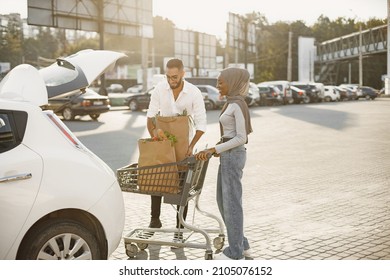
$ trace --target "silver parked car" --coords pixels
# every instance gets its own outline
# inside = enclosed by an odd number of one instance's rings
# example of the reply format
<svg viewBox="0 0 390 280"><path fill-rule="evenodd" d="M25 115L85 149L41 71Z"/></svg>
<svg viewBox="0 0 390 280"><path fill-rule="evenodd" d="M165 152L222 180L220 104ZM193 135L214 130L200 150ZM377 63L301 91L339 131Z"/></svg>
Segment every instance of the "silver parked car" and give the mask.
<svg viewBox="0 0 390 280"><path fill-rule="evenodd" d="M212 105L212 109L216 109L220 108L225 104L226 100L226 98L221 96L217 88L209 85L196 85L194 86L198 87L201 92L204 92L208 94L208 99Z"/></svg>

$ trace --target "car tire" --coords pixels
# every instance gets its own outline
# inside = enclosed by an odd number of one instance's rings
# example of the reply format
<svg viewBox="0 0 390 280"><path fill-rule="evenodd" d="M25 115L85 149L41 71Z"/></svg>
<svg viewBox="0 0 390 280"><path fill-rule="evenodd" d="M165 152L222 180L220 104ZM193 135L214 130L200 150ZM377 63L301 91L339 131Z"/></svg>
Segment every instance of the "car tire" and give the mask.
<svg viewBox="0 0 390 280"><path fill-rule="evenodd" d="M329 96L327 96L324 98L325 102L330 102L331 101L331 97Z"/></svg>
<svg viewBox="0 0 390 280"><path fill-rule="evenodd" d="M209 100L211 104L211 110L215 110L218 109L216 103L213 101L209 99Z"/></svg>
<svg viewBox="0 0 390 280"><path fill-rule="evenodd" d="M129 101L129 109L132 111L138 111L139 109L139 105L137 101L133 99Z"/></svg>
<svg viewBox="0 0 390 280"><path fill-rule="evenodd" d="M371 99L369 95L366 95L365 98L366 100L370 100Z"/></svg>
<svg viewBox="0 0 390 280"><path fill-rule="evenodd" d="M303 103L305 104L309 104L311 100L309 96L307 96L303 98Z"/></svg>
<svg viewBox="0 0 390 280"><path fill-rule="evenodd" d="M62 111L62 115L65 120L69 121L74 120L74 116L75 117L73 112L71 108L69 107L67 107Z"/></svg>
<svg viewBox="0 0 390 280"><path fill-rule="evenodd" d="M99 120L98 119L100 115L101 114L91 114L89 115L93 120L97 121L95 120Z"/></svg>
<svg viewBox="0 0 390 280"><path fill-rule="evenodd" d="M205 102L205 109L208 110L212 110L216 107L215 106L213 102L209 100L209 102Z"/></svg>
<svg viewBox="0 0 390 280"><path fill-rule="evenodd" d="M57 220L50 220L46 222L40 227L35 229L25 238L17 255L17 259L24 260L37 260L41 259L54 260L88 260L103 259L99 245L97 240L93 233L77 222L65 219L59 219Z"/></svg>

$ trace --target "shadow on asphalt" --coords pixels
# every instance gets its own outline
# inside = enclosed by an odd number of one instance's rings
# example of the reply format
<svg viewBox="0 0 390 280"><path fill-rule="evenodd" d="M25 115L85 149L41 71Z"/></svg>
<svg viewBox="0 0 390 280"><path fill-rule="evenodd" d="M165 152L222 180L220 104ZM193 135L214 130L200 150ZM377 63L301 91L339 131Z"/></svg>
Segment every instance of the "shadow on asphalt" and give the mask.
<svg viewBox="0 0 390 280"><path fill-rule="evenodd" d="M289 107L293 110L279 110L275 112L283 116L318 125L337 130L343 130L349 127L354 126L355 120L354 114L348 113L341 111L334 110L315 107L310 107L303 105L299 105L301 106ZM333 116L329 119L329 115Z"/></svg>

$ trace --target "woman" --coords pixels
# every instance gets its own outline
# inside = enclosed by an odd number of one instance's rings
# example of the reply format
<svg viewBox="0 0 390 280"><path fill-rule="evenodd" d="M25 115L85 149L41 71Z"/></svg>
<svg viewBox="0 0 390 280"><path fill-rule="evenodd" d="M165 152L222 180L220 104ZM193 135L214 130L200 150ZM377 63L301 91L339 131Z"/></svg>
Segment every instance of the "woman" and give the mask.
<svg viewBox="0 0 390 280"><path fill-rule="evenodd" d="M242 184L241 181L246 160L246 149L244 145L247 141L248 134L252 132L249 110L245 101L245 97L249 88L250 76L247 70L236 68L228 68L222 70L218 78L218 82L217 87L221 95L227 97L227 101L222 110L220 116L221 141L214 147L200 152L195 156L199 160L206 160L209 156L214 155L220 156L220 163L218 171L217 186L217 201L219 210L226 226L228 239L228 245L220 255L216 255L214 259L223 260L240 260L245 259L245 256L249 256L249 243L243 232Z"/></svg>

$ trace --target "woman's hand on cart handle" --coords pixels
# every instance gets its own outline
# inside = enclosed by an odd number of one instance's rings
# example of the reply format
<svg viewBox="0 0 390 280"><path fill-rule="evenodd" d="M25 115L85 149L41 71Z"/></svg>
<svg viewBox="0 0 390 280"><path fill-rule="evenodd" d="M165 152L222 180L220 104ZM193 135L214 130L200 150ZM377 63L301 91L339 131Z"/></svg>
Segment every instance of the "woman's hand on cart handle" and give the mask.
<svg viewBox="0 0 390 280"><path fill-rule="evenodd" d="M211 158L211 156L216 155L216 151L215 148L209 148L211 149L206 149L196 154L195 157L198 160L203 160L205 161Z"/></svg>

